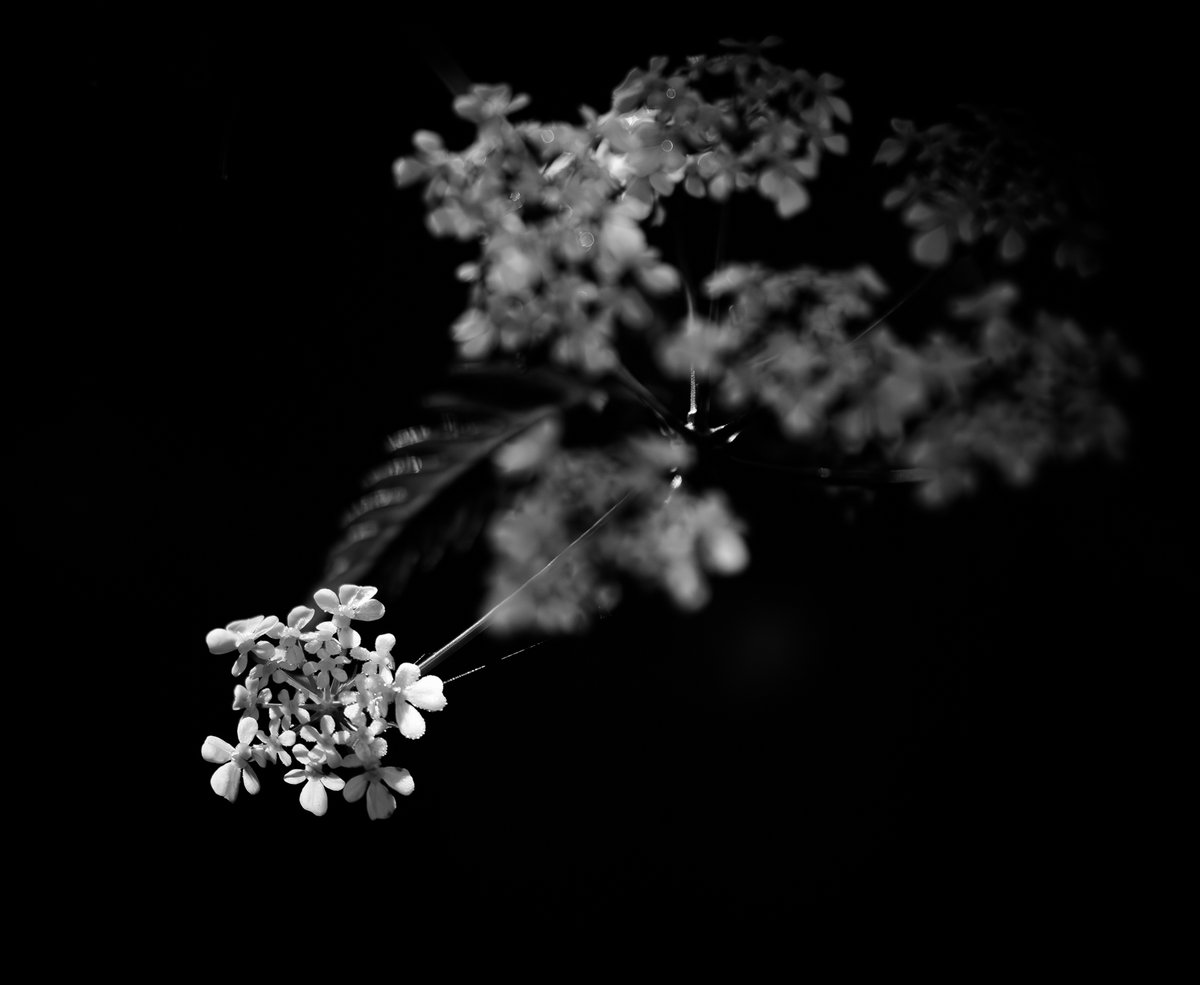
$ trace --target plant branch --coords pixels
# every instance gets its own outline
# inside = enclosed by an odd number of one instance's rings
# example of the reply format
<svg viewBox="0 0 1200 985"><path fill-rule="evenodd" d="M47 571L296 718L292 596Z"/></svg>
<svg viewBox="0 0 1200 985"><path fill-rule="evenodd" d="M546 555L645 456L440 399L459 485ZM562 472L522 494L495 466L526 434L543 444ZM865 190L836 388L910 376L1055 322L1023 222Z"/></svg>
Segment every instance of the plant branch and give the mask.
<svg viewBox="0 0 1200 985"><path fill-rule="evenodd" d="M886 312L852 339L849 344L856 344L893 314L921 290L927 286L944 268L938 267L928 271L925 276L904 295Z"/></svg>
<svg viewBox="0 0 1200 985"><path fill-rule="evenodd" d="M727 453L728 460L738 464L782 472L801 478L814 480L826 485L846 485L869 486L924 482L933 478L933 470L921 468L895 469L854 469L844 470L825 467L807 467L791 466L745 458Z"/></svg>
<svg viewBox="0 0 1200 985"><path fill-rule="evenodd" d="M475 622L444 646L417 664L421 672L426 673L482 630L499 610L533 582L547 572L572 549L595 531L605 522L632 496L634 491L630 490L584 531L545 565L505 598L490 609Z"/></svg>
<svg viewBox="0 0 1200 985"><path fill-rule="evenodd" d="M638 380L632 374L622 363L618 362L614 371L619 381L638 397L660 420L664 425L673 430L679 432L686 430L686 424L678 418L642 383Z"/></svg>

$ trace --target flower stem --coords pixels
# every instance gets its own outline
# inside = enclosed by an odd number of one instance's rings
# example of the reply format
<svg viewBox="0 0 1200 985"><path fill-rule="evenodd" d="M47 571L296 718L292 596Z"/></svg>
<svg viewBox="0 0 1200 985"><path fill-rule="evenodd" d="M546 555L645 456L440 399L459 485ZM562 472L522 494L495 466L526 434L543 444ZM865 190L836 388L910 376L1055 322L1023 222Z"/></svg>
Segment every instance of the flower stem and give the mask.
<svg viewBox="0 0 1200 985"><path fill-rule="evenodd" d="M422 673L428 672L456 649L483 629L490 620L501 608L533 582L548 571L573 548L596 530L633 495L634 490L630 490L565 548L509 595L491 608L475 622L444 646L417 664Z"/></svg>

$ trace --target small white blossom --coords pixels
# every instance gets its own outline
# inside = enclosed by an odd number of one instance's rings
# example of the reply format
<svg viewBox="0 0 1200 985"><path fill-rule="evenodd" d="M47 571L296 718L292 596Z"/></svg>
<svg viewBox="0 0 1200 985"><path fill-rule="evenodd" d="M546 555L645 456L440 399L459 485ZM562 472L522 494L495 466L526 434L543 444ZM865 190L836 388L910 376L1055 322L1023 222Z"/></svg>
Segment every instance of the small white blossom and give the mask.
<svg viewBox="0 0 1200 985"><path fill-rule="evenodd" d="M291 757L286 748L296 744L296 734L290 729L280 733L280 719L273 719L270 723L269 732L257 731L256 736L261 744L253 748L257 762L261 767L267 761L273 762L280 761L285 767L291 765Z"/></svg>
<svg viewBox="0 0 1200 985"><path fill-rule="evenodd" d="M342 757L335 747L339 744L344 744L346 738L345 733L335 731L334 719L328 715L324 715L320 721L322 731L318 732L310 725L305 725L300 731L301 738L315 744L309 754L310 758L318 757L330 767L335 768L341 764ZM297 746L298 750L304 747Z"/></svg>
<svg viewBox="0 0 1200 985"><path fill-rule="evenodd" d="M284 729L291 729L293 716L302 724L307 724L311 717L308 711L301 706L301 697L299 693L293 695L285 688L279 692L278 703L270 708L269 716L271 721L281 720Z"/></svg>
<svg viewBox="0 0 1200 985"><path fill-rule="evenodd" d="M317 816L322 816L327 812L328 804L327 790L342 790L346 785L344 780L334 774L324 774L324 764L308 761L303 769L295 769L285 774L284 781L290 784L305 783L300 795L300 803L302 807ZM297 746L296 750L302 750L303 746ZM301 758L297 751L297 759Z"/></svg>
<svg viewBox="0 0 1200 985"><path fill-rule="evenodd" d="M266 705L270 701L271 695L270 690L261 690L253 685L262 684L261 680L248 680L250 686L236 685L234 689L234 699L232 705L232 710L241 710L243 719L249 718L257 724L259 715L259 708Z"/></svg>
<svg viewBox="0 0 1200 985"><path fill-rule="evenodd" d="M206 643L212 654L223 654L237 650L238 657L231 671L234 676L241 674L245 669L250 651L261 659L267 659L274 651L273 645L265 640L259 643L258 638L277 626L279 620L274 616L259 616L232 622L223 629L213 629L206 636Z"/></svg>
<svg viewBox="0 0 1200 985"><path fill-rule="evenodd" d="M342 644L334 637L335 625L331 620L318 624L317 631L304 645L304 649L318 659L304 662L302 670L305 674L311 676L316 675L317 686L326 690L329 686L331 677L343 683L349 678L341 666L349 663L349 658L342 656Z"/></svg>
<svg viewBox="0 0 1200 985"><path fill-rule="evenodd" d="M361 713L352 720L355 728L347 734L344 733L344 744L350 746L354 751L351 755L358 757L362 760L381 759L386 755L388 747L386 741L378 736L388 727L383 719L375 719L368 724L365 717ZM343 763L349 764L349 755Z"/></svg>
<svg viewBox="0 0 1200 985"><path fill-rule="evenodd" d="M226 741L209 735L202 746L201 754L206 761L220 765L211 778L211 788L219 795L231 802L235 801L242 784L250 794L256 794L260 788L260 783L251 763L252 755L249 743L255 737L256 725L254 719L244 718L239 721L237 732L238 744L236 748Z"/></svg>
<svg viewBox="0 0 1200 985"><path fill-rule="evenodd" d="M293 671L299 668L303 660L303 644L309 637L303 631L315 616L315 610L305 606L297 606L289 612L286 625L279 623L267 634L279 641L275 647L272 662L278 665L274 682L281 683L284 679L278 671Z"/></svg>
<svg viewBox="0 0 1200 985"><path fill-rule="evenodd" d="M386 787L406 797L414 791L414 782L408 769L381 766L377 761L364 762L364 771L350 779L346 785L344 795L347 802L355 802L366 794L368 815L372 820L388 818L396 809L396 800Z"/></svg>
<svg viewBox="0 0 1200 985"><path fill-rule="evenodd" d="M395 717L397 726L405 737L415 739L423 735L426 727L424 719L418 710L431 711L440 711L448 704L443 694L443 681L435 676L421 678L420 669L413 663L403 663L397 669L392 687L395 697Z"/></svg>
<svg viewBox="0 0 1200 985"><path fill-rule="evenodd" d="M375 651L368 651L365 647L355 646L351 652L351 656L360 661L364 662L363 673L369 675L377 675L381 669L394 669L395 663L390 653L396 643L396 638L394 634L389 633L376 636Z"/></svg>
<svg viewBox="0 0 1200 985"><path fill-rule="evenodd" d="M385 610L383 604L373 597L378 590L371 586L359 586L347 584L340 586L337 596L328 588L318 590L314 595L314 599L320 608L331 615L338 630L339 641L343 647L351 648L361 645L361 635L350 627L351 620L374 621L383 617Z"/></svg>

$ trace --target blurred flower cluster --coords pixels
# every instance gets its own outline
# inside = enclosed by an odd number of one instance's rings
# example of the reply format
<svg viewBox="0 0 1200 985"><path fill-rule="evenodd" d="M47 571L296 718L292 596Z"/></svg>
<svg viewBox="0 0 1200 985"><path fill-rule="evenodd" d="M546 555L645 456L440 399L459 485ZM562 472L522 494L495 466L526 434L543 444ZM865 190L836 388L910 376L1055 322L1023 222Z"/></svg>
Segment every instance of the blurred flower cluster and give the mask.
<svg viewBox="0 0 1200 985"><path fill-rule="evenodd" d="M1073 321L1031 307L1028 326L1013 314L1021 295L1015 285L1002 281L950 304L958 327L931 332L918 344L905 343L884 323L868 323L873 300L885 291L879 277L867 266L846 272L824 272L805 267L780 273L754 265L730 265L712 274L705 289L726 314L718 323L686 322L659 343L659 362L665 372L680 377L691 369L713 378L715 398L733 412L756 406L772 413L785 437L831 442L840 452L856 456L869 447L890 462L921 470L928 477L918 492L927 504L941 503L974 487L979 463L989 462L1014 484L1030 481L1040 463L1052 456L1074 457L1097 448L1119 456L1126 430L1122 414L1104 394L1105 373L1135 375L1137 366L1111 333L1093 340Z"/></svg>
<svg viewBox="0 0 1200 985"><path fill-rule="evenodd" d="M493 553L480 622L499 632L583 630L633 585L649 586L689 611L707 602L711 576L737 573L749 562L744 528L721 493L701 484L736 457L726 446L746 431L790 455L798 444L825 461L905 474L926 504L942 504L974 487L984 466L1016 484L1027 483L1049 458L1122 450L1126 424L1105 391L1108 373L1136 373L1136 364L1111 335L1097 337L1041 301L1059 294L1024 296L1007 278L1012 263L1045 259L1038 275L1094 271L1100 233L1072 203L1087 194L1042 165L1053 157L1006 119L976 113L963 125L940 124L922 131L898 119L875 161L908 170L883 201L912 229L911 257L928 268L948 265L957 244L982 243L955 272L969 293L951 302L949 324L922 324L913 336L885 322L933 273L878 319L874 310L889 289L873 268L775 270L754 262L723 264L689 285L653 244L678 186L690 197L725 202L738 190L757 193L785 220L802 212L826 154L845 155L851 114L838 78L781 67L766 57L776 38L671 65L663 57L627 74L604 114L583 106L579 123L512 121L530 102L504 85L477 85L454 101L454 111L476 129L472 143L455 152L430 130L413 135L414 155L394 163L397 186L422 186L429 233L479 245L478 257L457 269L470 299L450 330L462 361L475 364L480 390L458 407L427 397L440 423L397 431L388 449L401 454L368 478L369 491L345 517L349 531L323 581L370 581L390 564L393 587L420 563L429 565L459 533L399 544L414 523L442 524L433 503L490 482L478 520L498 501L486 530ZM370 818L386 818L414 787L409 771L384 765L390 729L412 740L425 734L424 714L446 706L440 678L421 675L469 634L462 634L421 664L395 662L391 633L367 648L356 625L385 615L374 587L346 584L287 614L234 621L206 636L211 653L234 655L236 744L210 735L201 747L219 796L259 791L258 769L280 762L308 812L325 814L330 790L365 801ZM451 528L479 530L461 509ZM687 419L670 405L687 387ZM787 470L789 461L742 460ZM696 313L700 293L710 302L706 318ZM517 390L512 404L494 391Z"/></svg>
<svg viewBox="0 0 1200 985"><path fill-rule="evenodd" d="M1105 394L1105 375L1135 377L1140 366L1111 333L1092 339L1071 319L1034 308L1030 324L1025 324L1012 313L1020 294L1014 285L1003 282L973 296L955 300L951 312L961 321L974 324L970 370L945 388L935 413L926 416L902 444L897 455L909 465L928 470L931 478L918 491L925 503L938 504L976 486L977 462L987 462L1012 484L1025 485L1033 479L1039 467L1052 457L1072 459L1096 450L1120 458L1129 430L1123 414Z"/></svg>
<svg viewBox="0 0 1200 985"><path fill-rule="evenodd" d="M456 113L477 125L476 140L460 152L448 152L440 136L425 130L414 135L415 156L397 160L394 170L397 185L423 184L430 232L482 244L480 260L462 265L458 276L473 285L469 306L451 329L463 357L476 360L494 352L547 353L554 362L595 375L614 369L619 328L644 329L654 320L653 300L679 290L681 277L648 243L642 224L664 218L660 201L682 183L691 196L725 199L735 190L753 189L774 202L781 217L793 216L808 205L806 183L816 177L822 153L846 153L846 138L834 129L851 118L835 77L782 68L766 59L759 48L737 48L716 57L697 57L670 71L664 58L655 58L646 70L633 70L614 92L612 108L602 116L585 106L581 123L510 122L507 116L529 103L505 86L477 86L454 102Z"/></svg>
<svg viewBox="0 0 1200 985"><path fill-rule="evenodd" d="M1099 268L1099 247L1104 237L1098 225L1081 217L1089 189L1079 174L1072 174L1070 162L1059 159L1050 140L1034 138L1026 121L1013 121L1000 114L965 106L966 118L962 123L941 123L919 131L910 120L892 120L893 135L882 141L875 162L891 166L905 160L909 166L902 183L889 191L882 202L886 208L901 209L904 223L915 230L910 248L917 262L933 267L947 263L957 242L972 244L984 236L994 241L996 256L1009 264L1025 255L1033 237L1044 229L1055 235L1053 259L1056 266L1088 277Z"/></svg>
<svg viewBox="0 0 1200 985"><path fill-rule="evenodd" d="M439 711L447 705L440 678L422 675L419 666L409 663L396 664L391 652L397 642L392 634L377 635L374 650L367 650L352 622L372 622L383 617L385 609L372 586L342 585L337 593L323 588L314 594L315 604L330 617L308 631L316 610L303 605L292 609L285 623L272 616L239 620L207 633L207 645L212 654L239 653L232 674L241 676L251 655L255 660L242 683L235 686L233 709L241 713L236 730L237 745L210 735L202 745L202 758L218 766L210 781L214 791L233 803L242 787L254 795L261 787L256 770L269 764L298 765L283 776L286 783L302 786L299 802L304 809L320 817L328 811L328 791L342 791L350 803L365 797L371 819L388 818L396 808L394 793L409 795L415 787L408 770L381 764L389 748L383 733L394 728L407 738L420 738L426 727L421 711ZM335 769L358 770L348 782ZM291 684L274 694L267 684Z"/></svg>
<svg viewBox="0 0 1200 985"><path fill-rule="evenodd" d="M749 558L742 526L718 492L694 492L685 487L683 474L694 459L690 448L679 440L650 434L632 437L614 448L547 448L534 477L517 492L509 507L495 515L488 530L495 557L489 580L487 607L513 596L496 614L493 627L502 633L533 629L545 632L579 631L618 602L627 579L663 590L680 608L695 609L709 599L707 573L732 574L744 568ZM591 535L567 551L574 538L609 507L628 495L632 502ZM544 576L533 578L554 559L561 558Z"/></svg>

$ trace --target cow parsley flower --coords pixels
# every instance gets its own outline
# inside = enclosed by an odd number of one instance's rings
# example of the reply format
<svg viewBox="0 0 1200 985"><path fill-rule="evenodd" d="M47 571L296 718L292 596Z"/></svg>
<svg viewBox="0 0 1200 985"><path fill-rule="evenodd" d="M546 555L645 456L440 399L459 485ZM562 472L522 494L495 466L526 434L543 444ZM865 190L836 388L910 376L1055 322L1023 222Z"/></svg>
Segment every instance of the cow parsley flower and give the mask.
<svg viewBox="0 0 1200 985"><path fill-rule="evenodd" d="M333 717L326 715L320 719L321 731L317 732L311 725L305 725L300 732L301 738L315 744L308 758L318 759L332 768L338 767L343 759L335 746L346 743L346 733L336 731ZM297 750L305 748L298 745ZM299 751L296 758L300 758Z"/></svg>
<svg viewBox="0 0 1200 985"><path fill-rule="evenodd" d="M375 651L368 651L364 646L355 646L351 651L351 656L360 661L365 662L361 672L368 675L378 675L382 667L390 670L395 668L395 662L390 653L396 643L396 638L394 634L389 633L376 636Z"/></svg>
<svg viewBox="0 0 1200 985"><path fill-rule="evenodd" d="M280 719L274 717L269 724L269 732L257 731L256 736L260 744L254 747L257 762L262 766L268 761L272 763L279 761L286 767L291 765L291 757L287 749L296 743L296 733L289 729L280 733Z"/></svg>
<svg viewBox="0 0 1200 985"><path fill-rule="evenodd" d="M223 654L237 650L238 657L232 668L232 674L236 676L244 672L248 659L248 654L252 652L261 659L266 660L273 652L274 648L272 644L266 641L258 642L258 637L267 633L278 624L277 616L259 616L232 622L223 629L213 629L206 636L206 642L210 651L214 654Z"/></svg>
<svg viewBox="0 0 1200 985"><path fill-rule="evenodd" d="M257 723L259 715L259 708L267 706L271 698L271 690L260 688L264 682L262 678L251 677L247 679L248 686L240 685L235 686L232 710L242 710L242 719L249 718Z"/></svg>
<svg viewBox="0 0 1200 985"><path fill-rule="evenodd" d="M328 689L331 676L340 682L345 682L348 678L346 672L340 669L340 665L349 664L349 659L342 655L342 645L334 635L336 627L332 620L318 624L317 630L305 644L304 649L318 658L304 663L302 669L305 674L311 676L316 675L317 685L323 689Z"/></svg>
<svg viewBox="0 0 1200 985"><path fill-rule="evenodd" d="M303 631L315 616L315 610L306 606L297 606L289 612L286 625L279 623L267 634L278 641L271 661L278 665L276 683L281 683L284 679L278 671L293 671L299 668L303 660L303 645L309 637Z"/></svg>
<svg viewBox="0 0 1200 985"><path fill-rule="evenodd" d="M363 762L363 772L351 778L345 786L344 796L347 802L356 802L366 794L367 808L370 819L387 819L396 809L396 800L387 788L406 797L414 791L414 782L408 770L395 767L381 766L378 760ZM349 758L346 765L351 765Z"/></svg>
<svg viewBox="0 0 1200 985"><path fill-rule="evenodd" d="M386 755L388 747L386 740L378 737L387 727L387 723L378 717L368 724L366 716L360 712L352 718L353 730L343 734L345 743L355 751L343 760L343 765L353 765L351 759L355 756L362 760L381 759Z"/></svg>
<svg viewBox="0 0 1200 985"><path fill-rule="evenodd" d="M291 729L293 717L298 719L301 724L307 724L310 719L310 714L301 704L301 696L298 692L293 695L286 688L279 691L278 702L270 706L269 717L272 722L281 720L283 729Z"/></svg>
<svg viewBox="0 0 1200 985"><path fill-rule="evenodd" d="M414 663L404 663L397 668L392 688L395 698L395 717L397 726L405 737L415 739L423 735L426 728L424 719L418 710L437 711L444 709L447 702L443 694L443 682L439 677L433 676L422 678L420 670Z"/></svg>
<svg viewBox="0 0 1200 985"><path fill-rule="evenodd" d="M328 798L326 790L341 790L346 786L345 781L336 775L324 773L324 764L313 761L309 758L302 760L300 753L305 747L296 745L297 759L305 762L305 768L292 770L285 774L284 781L290 784L305 784L300 794L300 803L302 807L317 816L323 816L328 810Z"/></svg>
<svg viewBox="0 0 1200 985"><path fill-rule="evenodd" d="M358 632L349 627L351 620L374 621L383 617L385 610L383 604L373 597L378 589L371 586L359 586L347 584L340 586L337 596L328 588L318 590L314 595L314 599L320 608L331 615L338 632L338 640L342 647L348 649L361 645L361 638Z"/></svg>
<svg viewBox="0 0 1200 985"><path fill-rule="evenodd" d="M228 742L211 735L204 742L201 752L203 758L210 763L220 764L210 780L212 789L231 803L235 801L242 784L252 796L260 790L260 783L251 763L252 752L249 744L256 734L256 724L253 718L244 718L239 721L237 732L238 744L236 748Z"/></svg>

